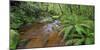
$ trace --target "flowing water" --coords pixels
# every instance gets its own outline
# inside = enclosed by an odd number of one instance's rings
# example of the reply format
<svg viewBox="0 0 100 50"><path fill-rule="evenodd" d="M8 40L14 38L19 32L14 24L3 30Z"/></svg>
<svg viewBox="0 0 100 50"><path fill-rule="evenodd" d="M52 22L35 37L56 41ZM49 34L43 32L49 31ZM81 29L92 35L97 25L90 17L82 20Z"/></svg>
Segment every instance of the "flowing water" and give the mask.
<svg viewBox="0 0 100 50"><path fill-rule="evenodd" d="M63 39L63 35L59 35L59 33L57 29L54 29L55 26L55 28L60 26L58 26L58 21L54 21L53 23L41 23L37 22L32 24L32 25L25 26L20 29L20 41L17 48L35 48L48 47L60 46L64 45L64 41L61 39Z"/></svg>

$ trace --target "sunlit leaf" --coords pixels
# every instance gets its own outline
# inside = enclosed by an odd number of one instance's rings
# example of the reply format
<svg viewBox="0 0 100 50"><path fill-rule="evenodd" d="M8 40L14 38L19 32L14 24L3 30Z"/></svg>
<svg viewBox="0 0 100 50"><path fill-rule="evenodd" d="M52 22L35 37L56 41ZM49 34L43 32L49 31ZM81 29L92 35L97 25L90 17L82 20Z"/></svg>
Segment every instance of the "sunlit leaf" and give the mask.
<svg viewBox="0 0 100 50"><path fill-rule="evenodd" d="M19 39L18 34L15 30L10 30L10 49L16 49L16 46L18 42L18 37Z"/></svg>
<svg viewBox="0 0 100 50"><path fill-rule="evenodd" d="M81 28L77 25L75 25L76 30L78 33L78 34L82 35L82 33Z"/></svg>
<svg viewBox="0 0 100 50"><path fill-rule="evenodd" d="M59 18L59 16L51 16L55 19Z"/></svg>

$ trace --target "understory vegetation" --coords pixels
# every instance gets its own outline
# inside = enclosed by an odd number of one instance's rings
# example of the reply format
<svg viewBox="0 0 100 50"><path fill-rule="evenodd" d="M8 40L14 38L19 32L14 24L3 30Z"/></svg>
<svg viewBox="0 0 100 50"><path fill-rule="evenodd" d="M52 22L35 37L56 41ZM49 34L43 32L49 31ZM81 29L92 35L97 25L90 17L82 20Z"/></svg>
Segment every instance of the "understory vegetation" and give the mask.
<svg viewBox="0 0 100 50"><path fill-rule="evenodd" d="M81 5L67 4L55 3L51 3L35 2L31 2L27 1L29 2L19 1L11 1L10 4L10 49L14 50L19 42L19 31L20 27L25 25L28 24L30 25L31 24L38 21L39 22L45 22L50 23L54 21L55 20L59 20L60 22L60 26L62 27L59 32L63 32L61 33L59 33L59 35L63 33L64 34L63 38L65 42L65 45L69 46L76 45L87 45L94 44L94 39L95 41L94 36L94 6L90 5Z"/></svg>

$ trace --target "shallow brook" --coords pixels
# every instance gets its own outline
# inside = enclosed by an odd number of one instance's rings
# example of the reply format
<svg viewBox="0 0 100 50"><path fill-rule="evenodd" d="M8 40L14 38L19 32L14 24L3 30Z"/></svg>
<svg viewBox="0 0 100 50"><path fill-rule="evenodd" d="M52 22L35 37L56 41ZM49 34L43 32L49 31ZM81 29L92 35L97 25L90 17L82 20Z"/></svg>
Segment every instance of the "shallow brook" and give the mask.
<svg viewBox="0 0 100 50"><path fill-rule="evenodd" d="M39 22L33 23L33 24L29 26L25 26L20 29L20 43L19 43L17 48L37 48L41 47L39 48L44 47L49 47L60 46L64 45L63 35L59 35L59 33L57 29L54 29L54 26L56 28L61 26L58 26L58 22L56 21L52 22L54 23L37 23Z"/></svg>

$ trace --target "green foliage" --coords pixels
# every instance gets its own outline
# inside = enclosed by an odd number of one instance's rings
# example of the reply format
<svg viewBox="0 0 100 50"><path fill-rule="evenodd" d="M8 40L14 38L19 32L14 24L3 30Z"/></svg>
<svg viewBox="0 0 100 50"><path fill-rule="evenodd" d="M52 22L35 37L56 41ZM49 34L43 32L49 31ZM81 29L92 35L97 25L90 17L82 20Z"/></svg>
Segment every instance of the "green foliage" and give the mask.
<svg viewBox="0 0 100 50"><path fill-rule="evenodd" d="M70 40L70 39L68 39L69 36L71 38L74 39L72 40L74 42L73 40L76 39L76 37L79 37L79 35L83 42L83 38L85 38L85 41L84 41L86 45L88 43L88 44L94 44L92 42L94 42L93 37L94 36L93 34L95 33L93 33L94 32L93 30L94 30L94 26L93 25L94 25L94 22L92 20L89 20L89 19L81 16L75 16L75 15L73 16L66 17L66 22L64 24L65 25L65 34L64 34L64 39L66 39L66 41ZM72 45L74 45L79 43L80 44L79 42L75 42L75 44ZM77 41L81 41L79 38ZM78 36L75 36L75 34L78 35ZM90 39L90 40L87 40L87 39ZM88 42L88 41L91 41L91 42ZM74 34L74 36L72 36ZM74 36L75 36L75 37Z"/></svg>
<svg viewBox="0 0 100 50"><path fill-rule="evenodd" d="M11 38L11 48L15 48L17 43L17 33L19 33L14 30L20 31L17 29L21 27L19 26L22 26L29 23L38 22L36 21L41 22L54 22L52 21L57 20L61 21L61 25L59 25L64 27L60 28L60 30L61 30L59 35L63 33L64 33L64 35L63 39L65 40L67 46L68 45L74 45L89 44L94 44L94 6L78 5L63 4L55 3L56 4L52 3L44 3L40 2L42 3L34 2L26 2L22 1L20 2L12 1L11 3L15 4L13 5L11 5L10 8L10 18L11 32L11 36L14 36L12 37Z"/></svg>
<svg viewBox="0 0 100 50"><path fill-rule="evenodd" d="M60 17L58 16L52 16L52 18L56 19Z"/></svg>
<svg viewBox="0 0 100 50"><path fill-rule="evenodd" d="M19 39L17 31L13 30L10 30L10 48L11 50L15 50L19 40L17 39Z"/></svg>

